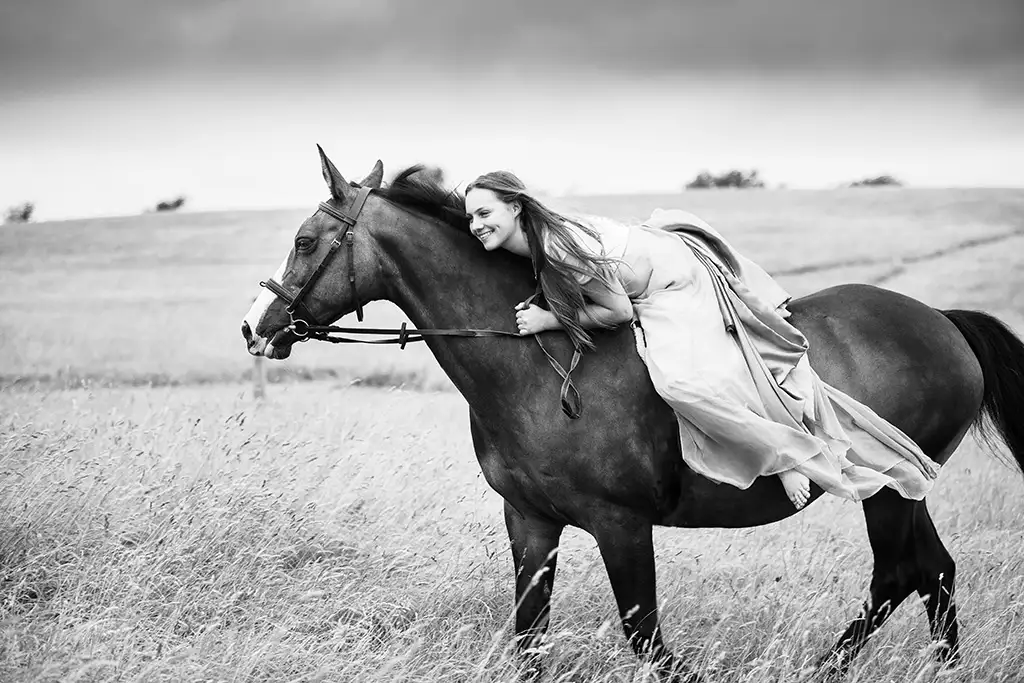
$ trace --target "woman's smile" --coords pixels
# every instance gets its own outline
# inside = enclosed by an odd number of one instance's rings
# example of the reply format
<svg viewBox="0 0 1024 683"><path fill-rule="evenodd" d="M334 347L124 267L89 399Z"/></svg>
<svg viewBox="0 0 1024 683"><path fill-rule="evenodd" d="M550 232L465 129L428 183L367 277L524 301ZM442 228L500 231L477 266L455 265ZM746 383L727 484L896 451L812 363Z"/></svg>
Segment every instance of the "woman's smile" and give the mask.
<svg viewBox="0 0 1024 683"><path fill-rule="evenodd" d="M478 228L473 230L473 234L482 242L484 242L494 233L494 229L490 227L484 227Z"/></svg>

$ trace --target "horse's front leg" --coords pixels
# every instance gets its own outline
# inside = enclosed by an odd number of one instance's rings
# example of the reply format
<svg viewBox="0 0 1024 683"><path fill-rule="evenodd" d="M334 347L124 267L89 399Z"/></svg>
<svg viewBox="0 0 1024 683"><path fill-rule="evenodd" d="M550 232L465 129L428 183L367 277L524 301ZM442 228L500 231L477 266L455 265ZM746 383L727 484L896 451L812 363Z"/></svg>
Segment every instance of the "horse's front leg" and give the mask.
<svg viewBox="0 0 1024 683"><path fill-rule="evenodd" d="M506 501L504 507L506 524L510 540L516 576L515 630L520 651L525 652L540 644L548 626L550 610L550 602L555 573L559 538L564 526L535 516L525 516Z"/></svg>
<svg viewBox="0 0 1024 683"><path fill-rule="evenodd" d="M623 628L630 645L638 656L653 659L663 674L668 674L672 681L700 681L699 677L689 672L688 668L677 661L663 640L659 622L656 595L655 564L651 523L634 517L615 515L593 531L606 567L618 607Z"/></svg>

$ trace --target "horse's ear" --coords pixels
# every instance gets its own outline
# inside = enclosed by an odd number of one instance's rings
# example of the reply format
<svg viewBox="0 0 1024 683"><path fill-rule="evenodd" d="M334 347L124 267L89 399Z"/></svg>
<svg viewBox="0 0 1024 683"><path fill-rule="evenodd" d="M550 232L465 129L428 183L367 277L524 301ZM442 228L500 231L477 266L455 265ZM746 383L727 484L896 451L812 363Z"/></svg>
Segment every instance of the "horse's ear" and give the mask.
<svg viewBox="0 0 1024 683"><path fill-rule="evenodd" d="M380 189L383 179L383 173L384 171L382 162L378 159L370 173L361 181L360 185L374 189Z"/></svg>
<svg viewBox="0 0 1024 683"><path fill-rule="evenodd" d="M323 176L334 199L344 199L346 190L348 183L327 156L321 146L317 145L321 161Z"/></svg>

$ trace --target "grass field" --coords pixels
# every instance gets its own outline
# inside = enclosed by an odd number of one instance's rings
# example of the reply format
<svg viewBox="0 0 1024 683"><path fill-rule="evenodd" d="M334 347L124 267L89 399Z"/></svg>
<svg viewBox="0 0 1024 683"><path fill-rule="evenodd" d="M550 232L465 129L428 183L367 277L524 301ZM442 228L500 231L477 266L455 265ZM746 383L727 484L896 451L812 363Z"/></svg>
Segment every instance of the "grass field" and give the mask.
<svg viewBox="0 0 1024 683"><path fill-rule="evenodd" d="M0 228L0 681L485 681L514 679L517 660L508 653L512 569L497 496L485 485L471 451L464 403L425 351L299 346L279 379L321 378L272 385L265 401L254 402L244 376L252 367L237 329L260 280L274 270L304 212L151 216ZM938 306L984 308L1024 330L1024 191L694 192L671 197L584 198L563 204L625 218L642 218L656 206L683 206L705 217L798 295L842 281L875 281ZM792 520L755 530L657 530L660 593L667 639L720 681L792 681L838 637L861 603L870 577L870 556L858 506L826 499ZM903 606L856 663L850 681L1018 681L1024 662L1024 480L971 443L962 446L929 500L940 533L957 561L965 662L956 672L940 671L931 662L924 610L914 599ZM552 649L546 681L642 681L652 674L633 659L621 635L608 582L592 539L571 531L564 538L555 595ZM403 316L386 305L368 309L369 321L389 325ZM352 386L363 383L404 384L418 391Z"/></svg>

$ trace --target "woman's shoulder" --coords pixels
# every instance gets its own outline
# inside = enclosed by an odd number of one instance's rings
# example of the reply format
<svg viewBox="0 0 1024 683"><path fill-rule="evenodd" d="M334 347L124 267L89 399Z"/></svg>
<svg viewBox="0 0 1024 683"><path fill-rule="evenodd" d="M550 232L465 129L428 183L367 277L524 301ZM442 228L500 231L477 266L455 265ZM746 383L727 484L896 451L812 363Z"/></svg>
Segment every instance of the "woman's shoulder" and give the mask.
<svg viewBox="0 0 1024 683"><path fill-rule="evenodd" d="M543 243L545 252L556 258L565 257L568 246L565 241L569 240L585 252L601 256L604 252L603 241L599 232L592 228L590 233L575 222L579 219L575 216L567 216L568 220L561 223L558 229L546 229L543 234Z"/></svg>
<svg viewBox="0 0 1024 683"><path fill-rule="evenodd" d="M599 246L619 241L621 235L628 234L629 226L611 218L588 214L575 213L566 215L567 220L563 224L565 231L582 246L600 251Z"/></svg>
<svg viewBox="0 0 1024 683"><path fill-rule="evenodd" d="M625 249L631 230L630 226L615 219L605 216L585 215L579 217L581 223L588 226L596 234L601 246L603 255L613 258L621 258Z"/></svg>
<svg viewBox="0 0 1024 683"><path fill-rule="evenodd" d="M628 225L610 217L588 214L572 214L571 217L575 220L587 226L603 238L606 234L610 234L622 231L628 231L629 227Z"/></svg>

